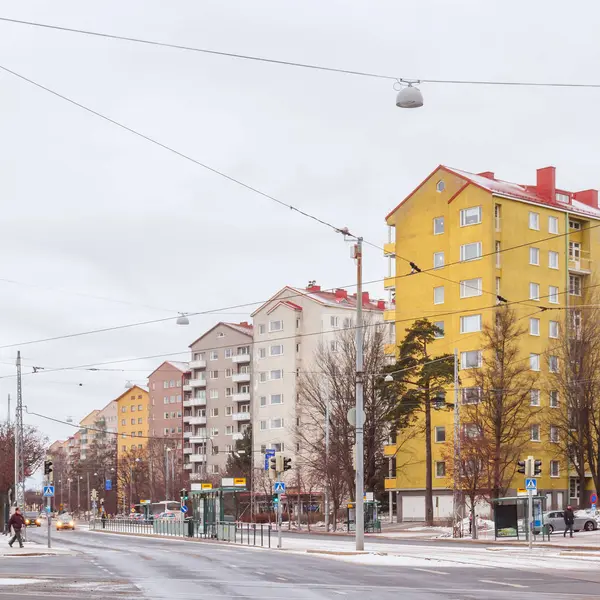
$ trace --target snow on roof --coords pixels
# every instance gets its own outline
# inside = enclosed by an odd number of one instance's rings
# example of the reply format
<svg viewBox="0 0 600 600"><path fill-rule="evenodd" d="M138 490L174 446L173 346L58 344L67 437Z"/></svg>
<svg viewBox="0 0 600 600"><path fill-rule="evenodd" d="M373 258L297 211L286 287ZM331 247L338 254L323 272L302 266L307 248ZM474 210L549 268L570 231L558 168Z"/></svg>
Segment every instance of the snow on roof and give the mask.
<svg viewBox="0 0 600 600"><path fill-rule="evenodd" d="M231 323L227 322L224 324L232 328L241 333L249 335L252 335L253 330L253 326L247 323Z"/></svg>
<svg viewBox="0 0 600 600"><path fill-rule="evenodd" d="M183 373L189 371L189 366L187 362L177 361L167 361L169 364L173 366L179 370Z"/></svg>
<svg viewBox="0 0 600 600"><path fill-rule="evenodd" d="M318 302L332 307L341 308L355 309L357 305L357 300L356 295L338 295L334 292L317 290L313 288L303 289L289 287L298 293ZM377 302L370 299L363 303L363 309L367 310L383 312L384 308L378 306Z"/></svg>

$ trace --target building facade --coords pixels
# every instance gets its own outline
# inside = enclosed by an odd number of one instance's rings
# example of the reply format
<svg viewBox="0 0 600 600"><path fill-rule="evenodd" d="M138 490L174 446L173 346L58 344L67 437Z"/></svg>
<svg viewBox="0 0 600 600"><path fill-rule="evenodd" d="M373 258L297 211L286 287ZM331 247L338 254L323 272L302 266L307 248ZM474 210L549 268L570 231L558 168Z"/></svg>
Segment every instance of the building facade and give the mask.
<svg viewBox="0 0 600 600"><path fill-rule="evenodd" d="M180 448L183 437L182 421L183 411L183 388L185 375L188 371L188 364L183 362L165 361L147 377L150 397L149 427L151 437L174 437L179 443Z"/></svg>
<svg viewBox="0 0 600 600"><path fill-rule="evenodd" d="M117 407L117 429L118 433L117 454L119 460L129 452L135 450L141 450L147 446L149 434L149 412L150 404L148 391L141 386L135 385L130 388L115 400Z"/></svg>
<svg viewBox="0 0 600 600"><path fill-rule="evenodd" d="M396 294L395 308L385 314L387 320L396 322L396 344L400 343L411 320L424 314L444 331L430 349L433 356L458 350L460 369L459 407L477 401L473 395L473 372L482 366L481 329L495 322L496 305L507 301L527 330L519 342L520 357L534 373L537 382L531 394L531 409L535 411L530 440L523 454L542 459L543 469L538 481L538 493L546 496L548 509L581 504L585 490L580 490L566 457L557 451L557 434L551 420L561 401L548 376L558 366L553 354L568 307L573 317L592 272L591 262L600 250L600 228L581 231L600 222L597 190L573 192L557 188L554 166L537 170L536 185L520 185L497 180L491 172L475 174L439 166L386 217L391 233L385 248L394 268L384 285ZM386 480L386 489L396 491L399 520L424 520L425 442L421 432L408 444L387 446L386 455L397 458L395 475ZM445 518L453 514L447 448L454 436L453 411L435 409L432 413L434 517ZM514 477L510 493L524 486L522 474ZM468 423L460 422L459 435L468 435ZM431 273L416 273L414 265Z"/></svg>
<svg viewBox="0 0 600 600"><path fill-rule="evenodd" d="M251 391L252 375L251 368L252 326L245 322L237 324L220 322L191 344L190 377L185 383L183 405L184 469L189 475L191 481L199 481L209 476L216 476L224 472L228 456L234 449L236 440L241 439L245 430L251 423Z"/></svg>
<svg viewBox="0 0 600 600"><path fill-rule="evenodd" d="M85 462L88 454L88 450L93 443L96 435L97 418L100 411L95 409L80 421L79 425L80 427L80 460Z"/></svg>
<svg viewBox="0 0 600 600"><path fill-rule="evenodd" d="M287 477L294 477L294 458L300 450L295 433L300 417L297 405L297 392L298 374L304 370L310 370L317 350L322 345L335 349L338 333L354 325L357 298L343 289L338 289L333 292L322 291L321 287L312 282L304 289L285 286L253 313L254 341L253 371L254 375L252 420L253 426L254 468L259 469L264 468L264 453L268 448L283 453L292 458L292 468ZM381 300L371 301L368 292L363 292L363 308L366 321L382 322L386 303Z"/></svg>

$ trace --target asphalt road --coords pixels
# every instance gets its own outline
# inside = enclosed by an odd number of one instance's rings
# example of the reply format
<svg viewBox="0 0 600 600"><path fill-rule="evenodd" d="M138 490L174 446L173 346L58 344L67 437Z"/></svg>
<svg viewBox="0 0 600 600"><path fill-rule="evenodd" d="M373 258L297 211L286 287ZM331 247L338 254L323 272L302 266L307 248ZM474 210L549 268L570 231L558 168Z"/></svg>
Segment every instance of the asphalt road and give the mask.
<svg viewBox="0 0 600 600"><path fill-rule="evenodd" d="M518 599L523 600L542 599L567 600L600 599L600 576L593 571L569 572L513 571L495 568L424 568L355 565L335 560L283 551L256 549L211 543L142 538L77 530L52 533L55 545L72 550L75 555L0 559L0 582L6 576L35 577L46 581L40 584L15 587L0 584L0 600L23 600L27 598L62 600L136 599L141 600L259 599L318 600L343 598L354 599L462 600L488 598L494 600ZM46 529L30 530L30 539L44 544ZM0 544L6 540L0 535Z"/></svg>

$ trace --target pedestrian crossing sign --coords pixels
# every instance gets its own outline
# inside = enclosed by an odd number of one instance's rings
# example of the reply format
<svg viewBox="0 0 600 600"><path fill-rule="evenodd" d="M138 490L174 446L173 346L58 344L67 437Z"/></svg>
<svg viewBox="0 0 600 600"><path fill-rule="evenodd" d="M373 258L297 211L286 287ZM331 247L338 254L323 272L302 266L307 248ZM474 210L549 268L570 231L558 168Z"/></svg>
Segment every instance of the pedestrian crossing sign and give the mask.
<svg viewBox="0 0 600 600"><path fill-rule="evenodd" d="M526 490L534 490L534 492L537 488L537 480L534 478L527 478L525 481L525 486Z"/></svg>
<svg viewBox="0 0 600 600"><path fill-rule="evenodd" d="M43 497L54 497L54 486L48 485L43 487Z"/></svg>

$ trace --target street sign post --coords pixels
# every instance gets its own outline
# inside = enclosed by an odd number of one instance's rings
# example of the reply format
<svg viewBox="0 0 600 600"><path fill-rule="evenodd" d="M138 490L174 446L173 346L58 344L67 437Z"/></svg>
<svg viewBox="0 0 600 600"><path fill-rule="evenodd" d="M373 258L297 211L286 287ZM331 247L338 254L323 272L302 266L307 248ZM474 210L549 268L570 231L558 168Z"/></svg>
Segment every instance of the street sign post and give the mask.
<svg viewBox="0 0 600 600"><path fill-rule="evenodd" d="M274 481L274 493L282 494L285 493L285 482L280 481L276 481L275 483Z"/></svg>
<svg viewBox="0 0 600 600"><path fill-rule="evenodd" d="M597 504L597 502L598 498L596 493L594 491L590 496L590 503L593 504Z"/></svg>
<svg viewBox="0 0 600 600"><path fill-rule="evenodd" d="M285 494L286 488L285 482L281 481L275 481L273 485L273 490L278 496L277 518L278 528L278 541L277 548L280 549L282 548L282 499Z"/></svg>
<svg viewBox="0 0 600 600"><path fill-rule="evenodd" d="M180 509L183 514L187 513L188 511L188 507L185 505L181 505Z"/></svg>
<svg viewBox="0 0 600 600"><path fill-rule="evenodd" d="M274 456L276 454L274 449L268 449L265 451L265 455L264 470L267 471L269 470L269 459Z"/></svg>
<svg viewBox="0 0 600 600"><path fill-rule="evenodd" d="M536 491L537 489L537 480L534 478L526 478L525 481L525 489L527 490Z"/></svg>
<svg viewBox="0 0 600 600"><path fill-rule="evenodd" d="M105 491L112 491L112 480L110 479L106 479L105 482Z"/></svg>
<svg viewBox="0 0 600 600"><path fill-rule="evenodd" d="M43 488L43 496L47 498L50 498L54 497L54 486L50 485L45 485Z"/></svg>
<svg viewBox="0 0 600 600"><path fill-rule="evenodd" d="M533 497L537 492L537 480L534 478L525 478L525 488L528 493L528 535L529 549L532 550L532 543L534 531L533 508Z"/></svg>
<svg viewBox="0 0 600 600"><path fill-rule="evenodd" d="M597 507L598 506L594 503L592 504L591 505L591 509L595 511Z"/></svg>

